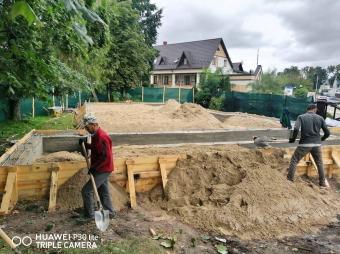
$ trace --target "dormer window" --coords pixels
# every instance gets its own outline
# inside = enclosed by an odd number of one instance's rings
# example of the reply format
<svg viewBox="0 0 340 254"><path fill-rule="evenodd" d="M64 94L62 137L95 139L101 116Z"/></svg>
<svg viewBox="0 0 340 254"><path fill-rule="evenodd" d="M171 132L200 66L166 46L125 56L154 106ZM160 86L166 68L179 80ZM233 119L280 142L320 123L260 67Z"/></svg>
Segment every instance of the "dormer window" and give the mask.
<svg viewBox="0 0 340 254"><path fill-rule="evenodd" d="M159 65L165 65L165 61L163 57L162 57L159 63Z"/></svg>
<svg viewBox="0 0 340 254"><path fill-rule="evenodd" d="M185 57L184 60L183 64L186 65L188 64L188 61Z"/></svg>

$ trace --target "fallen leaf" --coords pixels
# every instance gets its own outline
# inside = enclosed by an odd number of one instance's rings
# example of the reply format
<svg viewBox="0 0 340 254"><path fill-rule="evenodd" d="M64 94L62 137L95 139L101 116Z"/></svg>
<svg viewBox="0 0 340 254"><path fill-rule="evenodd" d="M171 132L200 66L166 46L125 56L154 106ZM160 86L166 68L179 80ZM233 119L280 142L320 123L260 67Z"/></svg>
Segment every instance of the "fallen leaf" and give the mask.
<svg viewBox="0 0 340 254"><path fill-rule="evenodd" d="M169 240L164 240L166 241L163 241L159 244L162 246L166 248L172 248L173 246L173 241Z"/></svg>
<svg viewBox="0 0 340 254"><path fill-rule="evenodd" d="M225 246L221 244L217 245L215 245L215 247L218 253L221 254L228 254L228 252L226 246Z"/></svg>

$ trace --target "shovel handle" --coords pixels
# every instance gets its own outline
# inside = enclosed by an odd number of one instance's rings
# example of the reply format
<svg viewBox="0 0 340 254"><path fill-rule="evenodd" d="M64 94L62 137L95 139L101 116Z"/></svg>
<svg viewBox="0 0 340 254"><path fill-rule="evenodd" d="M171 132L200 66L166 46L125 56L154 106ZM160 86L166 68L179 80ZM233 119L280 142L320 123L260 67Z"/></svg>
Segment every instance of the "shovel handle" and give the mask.
<svg viewBox="0 0 340 254"><path fill-rule="evenodd" d="M103 210L103 207L101 203L99 195L97 189L95 181L93 176L90 172L90 176L94 191L97 201L97 205L98 205L100 210Z"/></svg>
<svg viewBox="0 0 340 254"><path fill-rule="evenodd" d="M97 204L102 211L103 207L101 203L100 199L97 189L97 187L93 176L90 172L90 177L93 187L96 198ZM90 168L90 163L87 153L86 148L84 143L82 143L82 149L84 153L87 165L88 171Z"/></svg>
<svg viewBox="0 0 340 254"><path fill-rule="evenodd" d="M15 253L20 254L22 253L20 251L16 249L16 245L13 242L4 231L0 228L0 235L3 240L8 244Z"/></svg>

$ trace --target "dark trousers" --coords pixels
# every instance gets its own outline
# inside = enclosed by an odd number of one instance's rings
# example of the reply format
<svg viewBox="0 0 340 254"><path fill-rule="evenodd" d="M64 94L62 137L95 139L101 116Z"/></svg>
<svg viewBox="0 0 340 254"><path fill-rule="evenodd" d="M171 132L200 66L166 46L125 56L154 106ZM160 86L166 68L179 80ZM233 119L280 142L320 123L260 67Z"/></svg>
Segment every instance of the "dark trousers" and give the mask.
<svg viewBox="0 0 340 254"><path fill-rule="evenodd" d="M109 188L109 181L110 173L99 173L97 172L93 174L97 189L104 209L109 211L109 212L113 214L115 212L112 205L111 196ZM85 215L89 217L94 217L94 208L95 210L94 203L95 205L94 198L94 191L92 185L91 178L84 186L82 189L82 195L84 206L85 211Z"/></svg>
<svg viewBox="0 0 340 254"><path fill-rule="evenodd" d="M295 151L291 159L287 177L289 181L290 180L293 181L296 168L297 165L302 158L310 152L317 166L319 177L319 184L321 185L325 185L325 177L324 173L322 157L321 146L309 147L302 147L298 146Z"/></svg>

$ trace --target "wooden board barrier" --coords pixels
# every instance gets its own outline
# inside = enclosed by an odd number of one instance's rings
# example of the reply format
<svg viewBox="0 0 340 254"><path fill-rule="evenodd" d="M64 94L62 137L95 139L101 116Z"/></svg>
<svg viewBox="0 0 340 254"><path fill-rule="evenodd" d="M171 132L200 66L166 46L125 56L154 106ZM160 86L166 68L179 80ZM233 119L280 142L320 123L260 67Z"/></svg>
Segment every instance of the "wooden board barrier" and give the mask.
<svg viewBox="0 0 340 254"><path fill-rule="evenodd" d="M58 188L81 169L86 168L86 161L72 161L70 162L47 163L13 166L0 166L0 190L3 194L1 202L0 214L8 214L15 205L18 199L38 200L44 198L49 198L49 211L55 210L57 192ZM124 188L129 192L132 208L137 207L137 202L136 193L149 191L159 183L165 188L168 180L168 176L175 167L178 160L186 158L186 154L179 154L177 155L138 157L132 158L116 158L114 166L115 170L109 180L118 184ZM329 177L340 174L340 146L330 146L322 148L322 155L326 175ZM297 175L308 175L312 176L317 174L315 163L308 154L297 166ZM290 159L295 149L287 149L285 157Z"/></svg>

